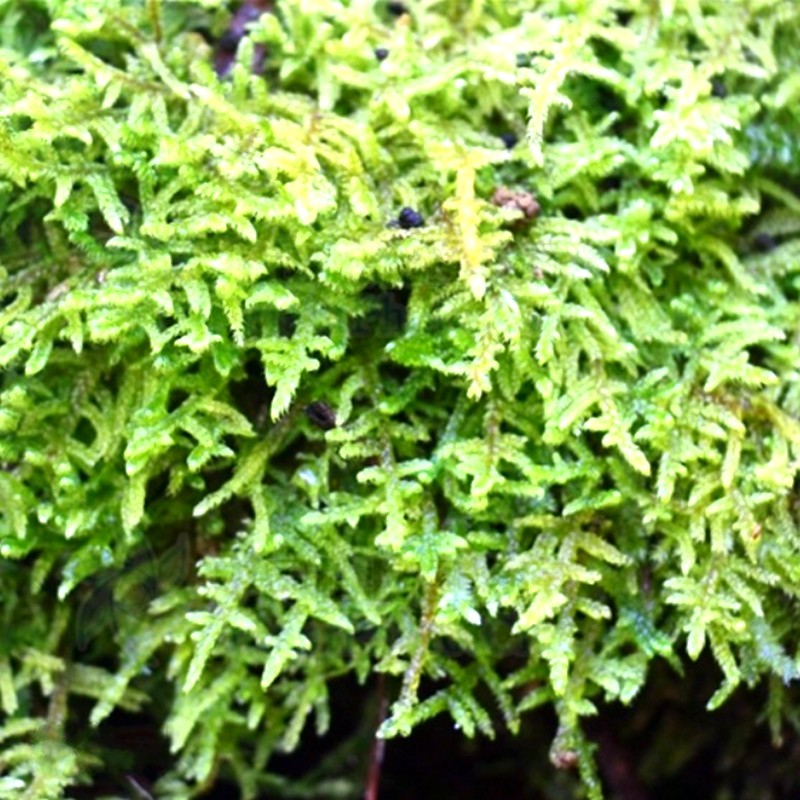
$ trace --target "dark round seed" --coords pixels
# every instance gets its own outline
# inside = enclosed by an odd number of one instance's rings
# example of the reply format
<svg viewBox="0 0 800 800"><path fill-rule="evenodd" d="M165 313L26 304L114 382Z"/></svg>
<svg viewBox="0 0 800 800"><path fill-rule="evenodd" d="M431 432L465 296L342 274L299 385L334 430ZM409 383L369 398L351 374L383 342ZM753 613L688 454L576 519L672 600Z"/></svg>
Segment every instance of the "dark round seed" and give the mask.
<svg viewBox="0 0 800 800"><path fill-rule="evenodd" d="M398 216L398 222L401 228L404 229L418 228L424 226L424 219L420 213L415 210L405 206L400 212Z"/></svg>
<svg viewBox="0 0 800 800"><path fill-rule="evenodd" d="M377 60L380 62L384 61L389 55L389 50L383 47L379 47L374 50L374 54Z"/></svg>
<svg viewBox="0 0 800 800"><path fill-rule="evenodd" d="M726 97L728 93L725 85L721 78L712 78L712 95L717 98L721 99Z"/></svg>
<svg viewBox="0 0 800 800"><path fill-rule="evenodd" d="M400 2L389 2L387 5L387 11L394 16L400 16L407 13L407 9L404 3Z"/></svg>
<svg viewBox="0 0 800 800"><path fill-rule="evenodd" d="M506 133L502 133L499 137L504 144L508 149L512 149L517 143L518 139L516 135L507 131Z"/></svg>

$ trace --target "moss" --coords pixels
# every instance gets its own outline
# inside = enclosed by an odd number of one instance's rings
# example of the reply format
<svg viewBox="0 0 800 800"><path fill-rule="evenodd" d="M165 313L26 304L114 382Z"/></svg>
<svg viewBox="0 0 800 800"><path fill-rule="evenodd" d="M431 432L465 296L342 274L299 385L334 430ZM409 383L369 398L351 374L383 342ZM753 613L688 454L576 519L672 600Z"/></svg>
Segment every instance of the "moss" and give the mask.
<svg viewBox="0 0 800 800"><path fill-rule="evenodd" d="M465 736L515 730L537 705L553 709L552 764L577 770L589 798L603 793L584 720L614 703L635 704L655 661L674 668L710 654L719 671L707 708L719 708L736 689L764 691L766 721L776 742L799 723L791 688L798 676L796 604L800 585L795 485L800 457L797 136L800 9L792 2L589 2L379 3L285 0L226 9L213 2L0 1L0 610L5 637L0 643L0 795L57 798L101 778L112 761L100 724L114 714L134 714L168 737L173 760L154 779L157 797L189 798L220 781L237 783L247 799L282 785L274 755L295 749L309 725L324 734L337 679L387 682L381 737L408 736L434 715L447 715Z"/></svg>

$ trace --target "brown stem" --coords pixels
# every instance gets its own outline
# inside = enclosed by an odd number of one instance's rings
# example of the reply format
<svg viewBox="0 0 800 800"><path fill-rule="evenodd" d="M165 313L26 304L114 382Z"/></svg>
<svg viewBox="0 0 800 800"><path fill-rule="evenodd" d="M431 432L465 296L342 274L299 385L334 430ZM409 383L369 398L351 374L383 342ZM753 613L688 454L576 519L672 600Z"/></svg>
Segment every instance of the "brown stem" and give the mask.
<svg viewBox="0 0 800 800"><path fill-rule="evenodd" d="M385 682L383 674L379 674L377 687L378 707L376 733L371 750L367 782L364 798L368 800L378 800L379 786L383 761L385 752L385 740L378 736L378 731L386 718L388 703L385 691Z"/></svg>

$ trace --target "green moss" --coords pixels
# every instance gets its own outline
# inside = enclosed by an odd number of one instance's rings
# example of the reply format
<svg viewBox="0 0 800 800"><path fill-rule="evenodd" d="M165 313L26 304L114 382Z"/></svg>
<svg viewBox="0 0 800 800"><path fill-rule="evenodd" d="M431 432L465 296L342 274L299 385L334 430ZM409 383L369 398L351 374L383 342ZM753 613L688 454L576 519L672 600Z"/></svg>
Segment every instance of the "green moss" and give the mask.
<svg viewBox="0 0 800 800"><path fill-rule="evenodd" d="M96 727L119 708L146 715L168 735L174 757L157 787L158 797L189 798L226 773L253 799L275 779L267 772L272 753L294 749L311 718L320 733L329 726L328 686L338 676L395 676L382 736L407 735L432 716L447 713L466 736L519 726L521 714L549 703L559 716L550 759L579 769L588 797L602 796L583 719L611 701L634 703L654 659L679 667L709 649L719 667L719 687L707 704L718 708L740 684L769 687L768 721L775 739L798 718L785 690L800 670L795 602L800 590L796 477L800 463L799 130L800 5L780 0L418 2L399 16L367 0L282 0L248 29L225 79L215 74L215 41L224 35L232 12L214 2L0 1L0 642L0 797L57 798L102 772L110 756ZM422 227L395 224L404 208L422 215Z"/></svg>

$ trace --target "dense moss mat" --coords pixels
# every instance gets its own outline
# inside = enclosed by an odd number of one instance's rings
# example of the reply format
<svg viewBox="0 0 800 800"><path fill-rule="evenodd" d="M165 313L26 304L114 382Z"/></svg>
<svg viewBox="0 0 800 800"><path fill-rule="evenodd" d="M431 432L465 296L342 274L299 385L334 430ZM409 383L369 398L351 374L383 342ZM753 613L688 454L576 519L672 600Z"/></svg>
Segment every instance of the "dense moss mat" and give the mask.
<svg viewBox="0 0 800 800"><path fill-rule="evenodd" d="M796 748L800 563L796 480L800 459L800 5L792 0L421 0L404 4L337 0L250 0L238 8L210 0L0 0L0 798L243 796L356 797L382 780L383 797L403 797L410 765L417 797L451 784L516 785L548 797L632 795L615 768L653 794L691 779L715 800L789 796L795 789L782 766ZM744 734L775 745L774 762L754 764ZM666 725L659 729L652 709L683 704ZM389 748L381 777L375 730ZM433 759L453 759L450 771L424 770ZM529 750L535 774L517 762Z"/></svg>

